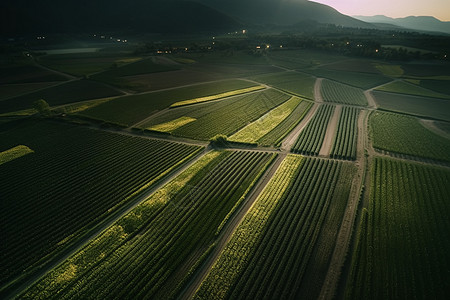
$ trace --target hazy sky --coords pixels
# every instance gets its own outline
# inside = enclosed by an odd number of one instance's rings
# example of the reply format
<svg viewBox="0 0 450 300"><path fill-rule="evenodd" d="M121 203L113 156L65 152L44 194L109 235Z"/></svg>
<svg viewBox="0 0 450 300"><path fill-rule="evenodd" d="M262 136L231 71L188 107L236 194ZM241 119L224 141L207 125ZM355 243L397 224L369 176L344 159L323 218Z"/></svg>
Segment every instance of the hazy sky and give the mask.
<svg viewBox="0 0 450 300"><path fill-rule="evenodd" d="M450 21L450 0L310 0L312 1L322 3L330 6L336 9L340 12L347 15L365 15L369 16L374 15L385 15L391 17L422 16L433 16L443 21Z"/></svg>

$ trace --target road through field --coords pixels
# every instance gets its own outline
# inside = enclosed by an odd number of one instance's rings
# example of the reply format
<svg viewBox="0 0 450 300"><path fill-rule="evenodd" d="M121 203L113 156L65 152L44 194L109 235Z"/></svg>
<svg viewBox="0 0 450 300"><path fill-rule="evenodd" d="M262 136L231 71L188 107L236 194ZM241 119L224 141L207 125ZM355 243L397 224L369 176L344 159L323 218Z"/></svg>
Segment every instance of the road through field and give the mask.
<svg viewBox="0 0 450 300"><path fill-rule="evenodd" d="M328 125L327 129L322 146L319 152L319 156L322 157L326 157L330 154L331 148L333 144L335 136L337 132L337 128L342 109L342 105L336 105L336 107L334 111L334 113Z"/></svg>
<svg viewBox="0 0 450 300"><path fill-rule="evenodd" d="M245 201L242 206L227 224L224 228L213 251L209 256L182 293L180 298L184 300L187 299L191 299L203 281L209 273L225 247L231 238L233 234L242 221L245 216L252 207L254 203L263 190L275 173L288 153L283 153L278 156L261 178L258 181Z"/></svg>
<svg viewBox="0 0 450 300"><path fill-rule="evenodd" d="M324 79L322 78L317 78L314 87L314 95L315 101L320 103L324 102L323 98L322 97L321 90L321 86Z"/></svg>
<svg viewBox="0 0 450 300"><path fill-rule="evenodd" d="M27 280L20 283L20 285L12 287L7 293L6 295L2 295L3 299L13 299L37 282L50 271L60 265L67 259L79 251L117 221L128 213L141 203L150 197L155 192L194 164L202 157L210 151L212 150L208 147L202 151L181 166L170 172L161 180L155 184L150 186L147 190L143 192L137 197L109 216L75 242L68 248L52 259L47 262Z"/></svg>
<svg viewBox="0 0 450 300"><path fill-rule="evenodd" d="M354 225L358 209L358 208L362 186L364 182L366 170L366 159L364 155L367 143L368 143L366 130L367 126L368 114L368 110L363 110L360 114L358 121L357 161L357 173L353 180L352 186L344 216L337 236L335 248L333 252L328 270L318 299L334 299L345 262L345 259L349 250Z"/></svg>

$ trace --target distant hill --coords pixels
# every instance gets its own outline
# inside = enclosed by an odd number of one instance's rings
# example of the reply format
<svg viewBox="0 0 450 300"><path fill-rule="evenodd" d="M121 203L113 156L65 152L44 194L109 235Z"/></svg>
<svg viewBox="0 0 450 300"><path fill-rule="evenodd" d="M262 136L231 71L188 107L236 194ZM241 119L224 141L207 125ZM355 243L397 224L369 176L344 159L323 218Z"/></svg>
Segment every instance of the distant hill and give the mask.
<svg viewBox="0 0 450 300"><path fill-rule="evenodd" d="M430 16L411 16L403 18L392 18L381 15L377 15L375 16L355 16L353 17L365 22L374 23L381 23L388 24L405 28L417 30L421 31L440 32L450 34L450 22L444 22Z"/></svg>
<svg viewBox="0 0 450 300"><path fill-rule="evenodd" d="M342 14L336 10L326 5L304 0L195 0L208 5L229 15L237 18L243 22L249 23L260 24L291 25L307 21L312 21L320 23L341 25L347 27L370 28L375 28L376 26L372 25Z"/></svg>
<svg viewBox="0 0 450 300"><path fill-rule="evenodd" d="M1 0L0 5L0 34L4 36L27 34L112 31L126 31L160 33L213 32L211 31L236 29L241 27L237 21L221 12L200 3L191 1L163 0L90 0L66 0L62 1L46 0Z"/></svg>

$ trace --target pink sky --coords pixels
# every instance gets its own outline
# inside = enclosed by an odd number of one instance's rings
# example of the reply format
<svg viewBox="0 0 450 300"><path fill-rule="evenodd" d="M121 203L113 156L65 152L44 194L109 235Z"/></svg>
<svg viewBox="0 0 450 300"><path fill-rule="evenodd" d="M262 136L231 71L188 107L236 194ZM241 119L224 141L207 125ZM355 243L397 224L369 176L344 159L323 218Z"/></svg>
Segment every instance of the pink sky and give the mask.
<svg viewBox="0 0 450 300"><path fill-rule="evenodd" d="M328 5L334 8L340 12L347 15L363 15L367 16L376 15L384 15L397 18L399 17L414 16L433 16L443 21L450 21L450 0L310 0L312 1Z"/></svg>

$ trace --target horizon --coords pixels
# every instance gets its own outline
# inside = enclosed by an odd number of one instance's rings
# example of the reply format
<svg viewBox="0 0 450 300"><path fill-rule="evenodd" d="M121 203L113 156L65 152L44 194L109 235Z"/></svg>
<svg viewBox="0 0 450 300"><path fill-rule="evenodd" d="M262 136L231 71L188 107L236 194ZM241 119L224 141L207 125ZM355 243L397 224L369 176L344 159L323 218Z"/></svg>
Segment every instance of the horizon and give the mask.
<svg viewBox="0 0 450 300"><path fill-rule="evenodd" d="M327 5L346 15L353 16L369 16L382 15L393 18L402 18L410 16L431 16L443 21L450 21L450 1L446 0L413 1L403 0L398 0L394 1L390 0L381 0L377 1L365 0L311 0L311 2L315 2Z"/></svg>

